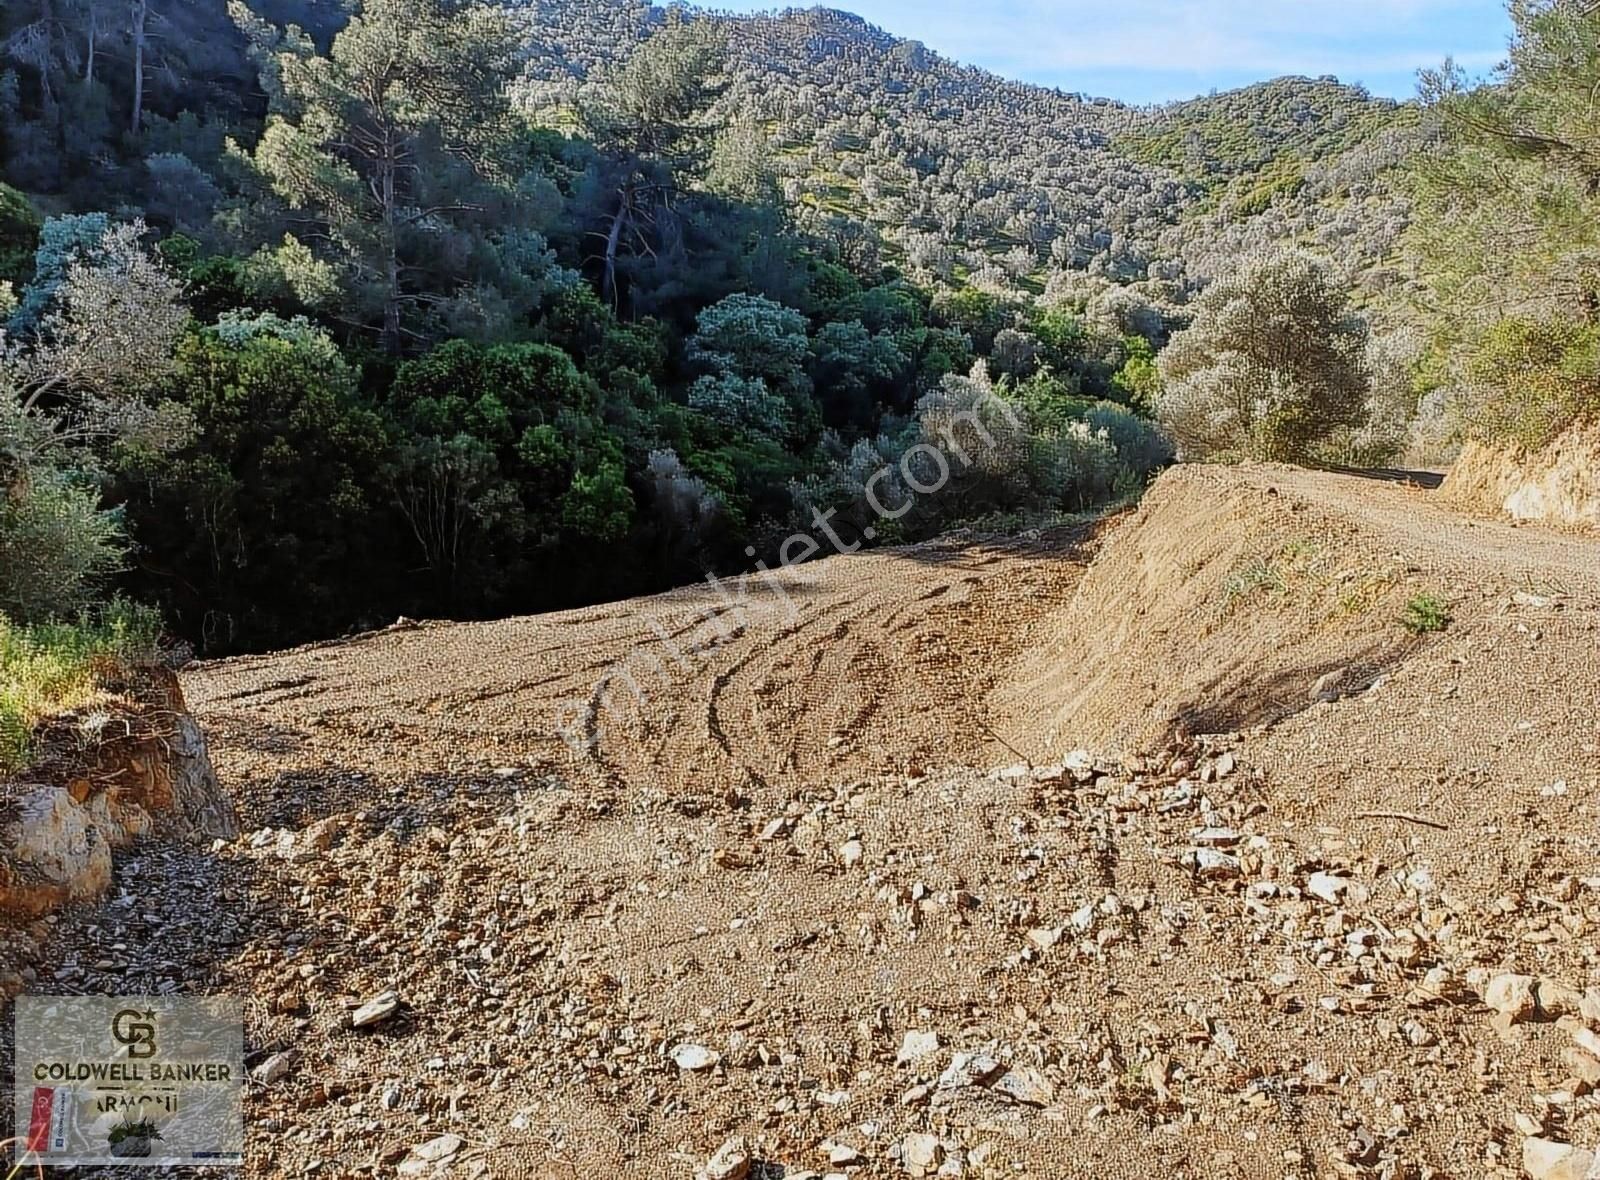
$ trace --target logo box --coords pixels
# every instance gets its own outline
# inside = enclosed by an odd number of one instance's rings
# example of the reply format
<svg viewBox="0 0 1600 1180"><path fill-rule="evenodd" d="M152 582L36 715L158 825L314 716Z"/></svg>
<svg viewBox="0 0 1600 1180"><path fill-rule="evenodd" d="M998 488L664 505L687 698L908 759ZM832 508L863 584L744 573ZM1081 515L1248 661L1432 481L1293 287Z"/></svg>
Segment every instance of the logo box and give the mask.
<svg viewBox="0 0 1600 1180"><path fill-rule="evenodd" d="M15 1158L19 1163L65 1166L117 1164L121 1166L238 1165L243 1159L243 1027L240 1001L224 997L21 997L15 1001Z"/></svg>

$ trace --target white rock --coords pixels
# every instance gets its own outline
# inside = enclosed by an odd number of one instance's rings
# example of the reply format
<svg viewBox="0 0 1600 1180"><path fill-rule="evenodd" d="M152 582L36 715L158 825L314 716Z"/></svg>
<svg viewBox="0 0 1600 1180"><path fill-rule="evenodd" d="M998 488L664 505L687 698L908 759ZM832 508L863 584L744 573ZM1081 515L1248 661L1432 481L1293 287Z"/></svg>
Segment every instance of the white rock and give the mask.
<svg viewBox="0 0 1600 1180"><path fill-rule="evenodd" d="M1064 768L1076 780L1082 782L1093 777L1095 766L1094 756L1088 750L1078 749L1071 752L1063 761Z"/></svg>
<svg viewBox="0 0 1600 1180"><path fill-rule="evenodd" d="M1235 856L1209 848L1201 848L1194 851L1194 862L1197 876L1203 879L1230 879L1242 875L1242 862Z"/></svg>
<svg viewBox="0 0 1600 1180"><path fill-rule="evenodd" d="M275 1054L256 1066L251 1075L259 1082L265 1085L271 1085L281 1080L289 1074L294 1064L294 1055L292 1050Z"/></svg>
<svg viewBox="0 0 1600 1180"><path fill-rule="evenodd" d="M1346 877L1325 872L1311 874L1306 887L1307 892L1330 905L1361 904L1368 900L1369 893L1366 887Z"/></svg>
<svg viewBox="0 0 1600 1180"><path fill-rule="evenodd" d="M1587 1028L1579 1028L1573 1032L1573 1041L1576 1046L1597 1059L1600 1059L1600 1035Z"/></svg>
<svg viewBox="0 0 1600 1180"><path fill-rule="evenodd" d="M858 1150L849 1144L836 1142L830 1142L825 1145L830 1166L837 1167L847 1167L864 1163L864 1158Z"/></svg>
<svg viewBox="0 0 1600 1180"><path fill-rule="evenodd" d="M1029 931L1027 937L1030 944L1039 950L1044 951L1050 950L1060 942L1063 932L1060 928L1038 928Z"/></svg>
<svg viewBox="0 0 1600 1180"><path fill-rule="evenodd" d="M1236 846L1244 839L1242 833L1225 827L1210 827L1197 829L1192 834L1192 841L1196 846L1212 848L1224 848Z"/></svg>
<svg viewBox="0 0 1600 1180"><path fill-rule="evenodd" d="M1577 989L1550 978L1541 978L1536 986L1536 997L1539 1008L1547 1016L1554 1019L1579 1013L1583 998L1583 993Z"/></svg>
<svg viewBox="0 0 1600 1180"><path fill-rule="evenodd" d="M992 1056L982 1053L963 1052L955 1054L950 1065L941 1076L938 1084L941 1089L950 1090L987 1084L1003 1071L1004 1066Z"/></svg>
<svg viewBox="0 0 1600 1180"><path fill-rule="evenodd" d="M860 841L852 839L844 843L838 851L840 862L847 868L853 868L861 862L864 856L864 847Z"/></svg>
<svg viewBox="0 0 1600 1180"><path fill-rule="evenodd" d="M720 1055L714 1051L703 1046L688 1043L675 1046L670 1052L670 1057L679 1068L687 1072L698 1072L712 1068L720 1062Z"/></svg>
<svg viewBox="0 0 1600 1180"><path fill-rule="evenodd" d="M352 1028L359 1029L370 1027L388 1020L398 1012L400 1005L400 998L397 992L387 991L362 1004L351 1016Z"/></svg>
<svg viewBox="0 0 1600 1180"><path fill-rule="evenodd" d="M729 1139L716 1151L699 1172L699 1180L746 1180L752 1169L752 1151L748 1140L741 1136Z"/></svg>
<svg viewBox="0 0 1600 1180"><path fill-rule="evenodd" d="M1004 1074L990 1089L1020 1104L1038 1107L1047 1107L1054 1101L1055 1093L1053 1084L1040 1072L1031 1068L1019 1067Z"/></svg>
<svg viewBox="0 0 1600 1180"><path fill-rule="evenodd" d="M923 1176L936 1170L945 1157L944 1147L936 1135L924 1133L910 1133L905 1136L901 1143L901 1159L903 1168L913 1176Z"/></svg>
<svg viewBox="0 0 1600 1180"><path fill-rule="evenodd" d="M904 1037L896 1058L896 1064L908 1064L925 1058L937 1052L940 1046L940 1042L937 1033L932 1031L908 1031Z"/></svg>
<svg viewBox="0 0 1600 1180"><path fill-rule="evenodd" d="M1509 1017L1513 1022L1524 1019L1533 1014L1537 1006L1535 991L1536 982L1532 976L1504 973L1494 976L1489 980L1484 993L1484 1002L1491 1008Z"/></svg>
<svg viewBox="0 0 1600 1180"><path fill-rule="evenodd" d="M459 1135L445 1134L414 1147L408 1157L397 1166L396 1171L400 1176L415 1176L436 1174L442 1170L446 1162L456 1155L465 1143Z"/></svg>
<svg viewBox="0 0 1600 1180"><path fill-rule="evenodd" d="M1594 1154L1571 1146L1536 1137L1523 1140L1523 1168L1533 1180L1586 1180L1595 1162Z"/></svg>

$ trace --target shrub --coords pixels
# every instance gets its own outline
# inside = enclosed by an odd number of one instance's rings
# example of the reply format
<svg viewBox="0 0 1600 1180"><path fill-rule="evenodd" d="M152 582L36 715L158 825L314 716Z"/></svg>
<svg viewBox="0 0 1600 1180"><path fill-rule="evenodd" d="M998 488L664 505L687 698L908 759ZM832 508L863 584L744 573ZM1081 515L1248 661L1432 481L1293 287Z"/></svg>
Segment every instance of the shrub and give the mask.
<svg viewBox="0 0 1600 1180"><path fill-rule="evenodd" d="M10 281L19 289L34 276L34 256L42 219L22 192L0 182L0 283Z"/></svg>
<svg viewBox="0 0 1600 1180"><path fill-rule="evenodd" d="M0 773L14 771L28 761L32 731L43 718L86 704L105 678L154 658L160 625L155 612L116 601L92 615L85 615L75 622L25 626L0 616Z"/></svg>
<svg viewBox="0 0 1600 1180"><path fill-rule="evenodd" d="M1436 633L1446 630L1452 620L1447 605L1435 596L1424 594L1412 598L1408 603L1401 620L1406 629L1416 635Z"/></svg>
<svg viewBox="0 0 1600 1180"><path fill-rule="evenodd" d="M1550 441L1574 422L1600 417L1600 326L1551 320L1506 319L1483 333L1467 365L1467 428L1487 440L1537 448Z"/></svg>
<svg viewBox="0 0 1600 1180"><path fill-rule="evenodd" d="M121 524L116 517L100 510L98 490L54 469L39 466L17 477L9 489L0 488L0 611L21 623L35 624L74 613L92 602L105 577L117 568L123 557Z"/></svg>

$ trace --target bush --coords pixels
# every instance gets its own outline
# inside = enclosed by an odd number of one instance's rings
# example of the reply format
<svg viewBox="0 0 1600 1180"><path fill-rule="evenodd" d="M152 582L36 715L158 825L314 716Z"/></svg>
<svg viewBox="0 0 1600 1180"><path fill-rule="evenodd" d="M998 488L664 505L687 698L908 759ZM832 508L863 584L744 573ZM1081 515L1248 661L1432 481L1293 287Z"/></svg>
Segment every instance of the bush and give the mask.
<svg viewBox="0 0 1600 1180"><path fill-rule="evenodd" d="M1401 620L1406 629L1416 635L1436 633L1445 631L1452 620L1447 605L1435 596L1425 594L1416 596L1409 601Z"/></svg>
<svg viewBox="0 0 1600 1180"><path fill-rule="evenodd" d="M0 612L21 623L36 624L75 613L92 603L106 576L118 567L124 554L119 519L100 510L98 490L74 480L71 476L51 468L37 467L16 476L10 488L0 488Z"/></svg>
<svg viewBox="0 0 1600 1180"><path fill-rule="evenodd" d="M1467 366L1467 429L1490 441L1511 443L1534 449L1544 445L1577 421L1600 418L1600 326L1565 322L1509 319L1492 326L1481 336Z"/></svg>
<svg viewBox="0 0 1600 1180"><path fill-rule="evenodd" d="M103 680L154 658L160 623L155 612L116 601L95 614L82 616L77 622L24 626L0 615L0 773L15 771L27 762L34 727L46 717L80 706L89 700Z"/></svg>
<svg viewBox="0 0 1600 1180"><path fill-rule="evenodd" d="M25 195L10 186L0 182L0 283L10 282L20 289L33 278L35 252L42 220Z"/></svg>

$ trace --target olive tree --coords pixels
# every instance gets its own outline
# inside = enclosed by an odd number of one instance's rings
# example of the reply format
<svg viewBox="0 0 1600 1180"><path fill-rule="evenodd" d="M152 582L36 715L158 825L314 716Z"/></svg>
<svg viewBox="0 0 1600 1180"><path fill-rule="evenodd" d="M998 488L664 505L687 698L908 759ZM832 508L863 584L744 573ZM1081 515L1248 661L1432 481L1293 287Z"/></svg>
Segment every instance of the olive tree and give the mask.
<svg viewBox="0 0 1600 1180"><path fill-rule="evenodd" d="M1175 336L1159 362L1164 388L1157 402L1157 415L1187 459L1230 454L1280 460L1305 460L1319 442L1341 427L1355 427L1363 420L1368 386L1364 358L1368 332L1366 322L1350 310L1347 291L1328 263L1297 249L1250 256L1232 275L1213 284L1198 300L1193 326Z"/></svg>
<svg viewBox="0 0 1600 1180"><path fill-rule="evenodd" d="M100 223L100 233L62 252L47 291L29 288L22 304L34 310L21 327L0 331L0 612L25 623L71 612L89 603L97 581L121 559L120 529L115 515L102 510L96 478L108 448L161 448L187 436L187 418L180 410L152 398L157 383L172 372L174 348L188 320L179 283L142 245L143 225ZM46 246L71 235L45 228Z"/></svg>

